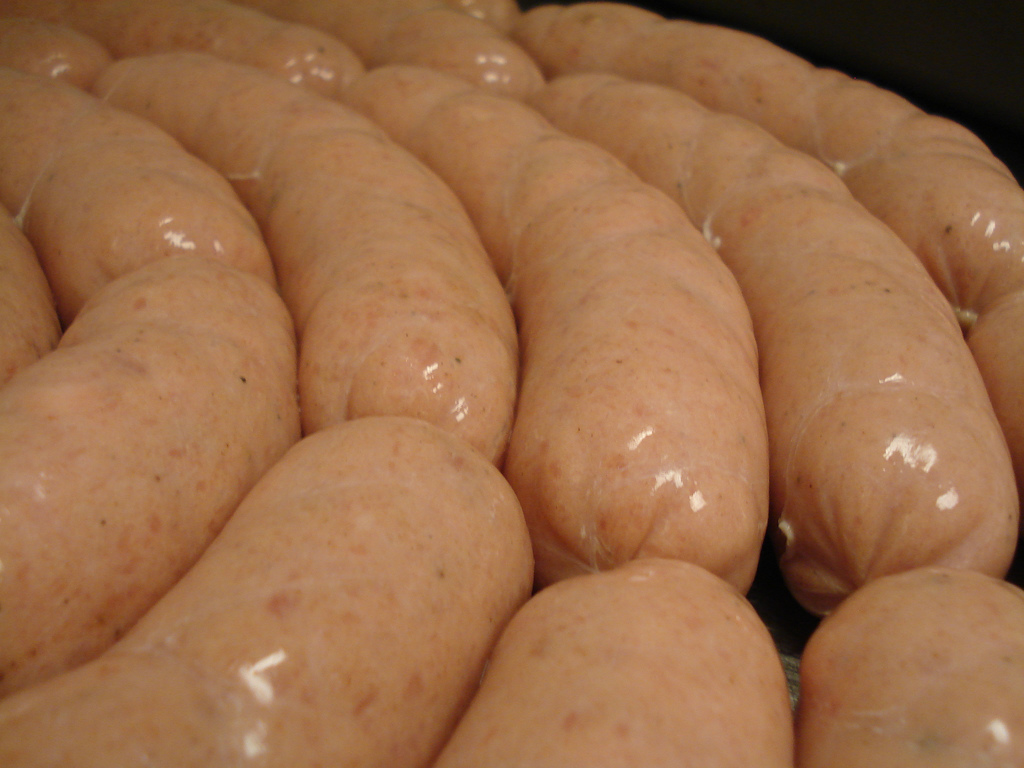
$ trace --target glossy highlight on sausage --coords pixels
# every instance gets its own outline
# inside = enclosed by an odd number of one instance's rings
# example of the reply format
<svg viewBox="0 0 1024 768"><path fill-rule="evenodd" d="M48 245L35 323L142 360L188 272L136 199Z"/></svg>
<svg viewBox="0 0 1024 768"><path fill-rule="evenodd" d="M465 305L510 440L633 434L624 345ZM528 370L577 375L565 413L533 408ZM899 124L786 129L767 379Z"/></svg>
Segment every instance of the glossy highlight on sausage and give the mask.
<svg viewBox="0 0 1024 768"><path fill-rule="evenodd" d="M502 33L509 33L521 14L521 10L515 0L444 0L445 4L488 23Z"/></svg>
<svg viewBox="0 0 1024 768"><path fill-rule="evenodd" d="M230 264L275 284L274 270L257 225L226 180L149 122L112 107L76 87L44 77L0 69L0 202L10 210L33 246L49 280L63 324L69 325L87 298L111 280L153 260L178 255L201 256Z"/></svg>
<svg viewBox="0 0 1024 768"><path fill-rule="evenodd" d="M505 470L524 507L533 535L539 584L577 573L608 568L644 554L697 561L745 590L754 575L767 520L767 455L763 406L757 379L757 356L749 315L734 277L674 203L601 149L557 131L535 111L516 101L490 94L427 67L379 67L354 82L345 97L435 169L459 195L477 226L512 299L519 326L522 361L521 388Z"/></svg>
<svg viewBox="0 0 1024 768"><path fill-rule="evenodd" d="M535 61L504 34L520 14L506 3L483 2L479 0L333 0L240 0L245 4L279 17L307 24L328 32L352 47L369 68L390 64L409 64L432 67L456 76L492 92L515 97L524 96L541 85L544 79Z"/></svg>
<svg viewBox="0 0 1024 768"><path fill-rule="evenodd" d="M432 172L367 119L341 104L308 94L262 72L200 54L176 53L122 60L108 69L96 86L105 99L160 124L227 177L259 221L276 266L281 289L294 318L300 342L299 394L306 434L345 418L386 414L422 417L466 439L496 464L502 461L508 441L516 395L518 352L512 310L469 217L453 193Z"/></svg>
<svg viewBox="0 0 1024 768"><path fill-rule="evenodd" d="M972 572L942 568L923 568L879 579L856 593L817 627L805 647L801 668L801 695L796 717L797 768L856 768L867 765L912 768L994 766L1016 766L1024 763L1024 591L1008 582Z"/></svg>
<svg viewBox="0 0 1024 768"><path fill-rule="evenodd" d="M813 155L831 167L865 208L884 221L917 255L958 315L1010 447L1019 491L1024 493L1024 188L976 135L950 119L928 114L895 93L831 69L819 68L763 38L733 29L663 16L621 2L541 5L523 14L512 33L549 76L584 71L607 71L631 78L665 84L687 93L709 108L742 116L763 127L786 144Z"/></svg>
<svg viewBox="0 0 1024 768"><path fill-rule="evenodd" d="M517 612L500 637L474 699L435 764L435 768L523 768L591 767L702 768L709 766L758 766L762 768L791 768L793 734L789 699L780 661L770 636L754 609L734 589L698 566L674 560L642 558L609 571L572 577L539 591Z"/></svg>
<svg viewBox="0 0 1024 768"><path fill-rule="evenodd" d="M674 198L713 244L736 276L751 312L761 360L760 376L769 431L773 536L790 590L810 610L822 614L864 583L881 575L919 566L944 564L1004 576L1016 546L1019 509L1010 456L981 378L950 307L911 250L859 204L825 165L784 145L746 119L711 111L672 88L593 73L556 77L530 102L561 128L613 151L642 177Z"/></svg>
<svg viewBox="0 0 1024 768"><path fill-rule="evenodd" d="M532 566L529 540L517 500L498 470L465 443L420 420L394 417L369 417L333 426L301 440L264 474L199 561L122 640L95 661L0 702L0 762L7 768L73 765L83 768L138 765L177 767L260 765L284 768L326 766L427 768L470 700L497 635L530 593Z"/></svg>
<svg viewBox="0 0 1024 768"><path fill-rule="evenodd" d="M210 259L183 255L152 262L114 281L93 296L66 331L56 349L20 371L0 391L0 574L0 693L7 694L90 660L111 645L193 564L259 476L298 439L299 428L295 389L295 347L291 321L278 294L262 280Z"/></svg>
<svg viewBox="0 0 1024 768"><path fill-rule="evenodd" d="M0 21L0 66L38 75L62 80L83 89L88 89L97 76L112 60L110 53L97 41L90 37L63 25L29 17L2 17Z"/></svg>
<svg viewBox="0 0 1024 768"><path fill-rule="evenodd" d="M210 53L222 58L269 71L295 84L327 97L333 97L352 78L362 72L363 64L351 49L332 36L302 24L287 23L250 8L225 0L71 0L0 0L0 13L37 18L69 26L98 40L117 58L177 50L189 50Z"/></svg>

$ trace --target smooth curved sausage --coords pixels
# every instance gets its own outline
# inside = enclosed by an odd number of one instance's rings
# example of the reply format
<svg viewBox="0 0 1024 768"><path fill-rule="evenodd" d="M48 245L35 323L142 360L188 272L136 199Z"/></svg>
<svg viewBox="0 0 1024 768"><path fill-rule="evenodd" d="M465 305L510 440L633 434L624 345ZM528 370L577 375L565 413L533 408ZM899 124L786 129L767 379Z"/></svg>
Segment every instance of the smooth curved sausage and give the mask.
<svg viewBox="0 0 1024 768"><path fill-rule="evenodd" d="M455 0L379 0L369 3L359 0L337 0L327 3L316 0L240 0L246 4L278 17L310 25L328 32L348 44L370 68L388 64L412 64L432 67L456 76L495 93L517 97L524 96L541 85L544 80L535 61L495 25Z"/></svg>
<svg viewBox="0 0 1024 768"><path fill-rule="evenodd" d="M659 82L681 90L715 110L737 114L759 124L787 144L819 158L837 172L855 197L902 238L918 256L958 315L1009 444L1019 491L1024 493L1024 189L976 135L949 119L927 114L897 94L833 70L819 68L763 38L732 29L665 17L624 3L603 2L540 6L522 15L511 35L533 55L548 76L588 70L610 71L631 78Z"/></svg>
<svg viewBox="0 0 1024 768"><path fill-rule="evenodd" d="M104 766L277 766L426 767L442 746L477 685L487 657L503 626L529 595L532 566L528 537L517 500L497 469L461 441L419 420L370 416L325 429L300 441L261 478L199 561L120 642L94 662L0 702L0 760L6 768L47 765Z"/></svg>
<svg viewBox="0 0 1024 768"><path fill-rule="evenodd" d="M90 300L63 336L58 348L21 371L0 392L0 495L5 513L0 518L0 692L9 693L89 660L111 645L192 565L258 477L298 438L294 339L291 322L280 298L264 281L208 259L183 255L150 263L108 284Z"/></svg>
<svg viewBox="0 0 1024 768"><path fill-rule="evenodd" d="M118 61L96 85L104 97L171 130L187 147L230 178L262 227L300 338L299 392L306 434L342 419L367 415L396 414L421 417L461 436L498 464L505 454L515 403L518 354L514 321L509 303L468 216L452 192L421 163L353 109L304 93L263 73L198 54L169 54Z"/></svg>
<svg viewBox="0 0 1024 768"><path fill-rule="evenodd" d="M32 247L7 211L0 206L0 388L16 373L54 348L59 340L61 329L50 288Z"/></svg>
<svg viewBox="0 0 1024 768"><path fill-rule="evenodd" d="M445 4L486 22L502 33L509 33L522 13L521 9L515 0L444 0Z"/></svg>
<svg viewBox="0 0 1024 768"><path fill-rule="evenodd" d="M818 626L805 645L801 666L801 695L796 717L797 768L857 768L868 765L908 768L995 766L1014 766L1024 764L1024 591L1012 584L977 573L941 568L924 568L879 579L856 593Z"/></svg>
<svg viewBox="0 0 1024 768"><path fill-rule="evenodd" d="M559 132L533 110L426 68L382 67L355 81L344 98L382 125L441 175L461 198L477 226L512 299L520 330L522 366L520 395L505 470L524 507L533 534L539 584L584 571L604 569L645 554L694 560L746 590L756 567L767 518L767 458L763 405L757 379L757 356L748 312L734 277L674 203L603 150Z"/></svg>
<svg viewBox="0 0 1024 768"><path fill-rule="evenodd" d="M793 729L788 693L780 661L771 637L754 610L734 589L697 566L679 561L643 558L607 572L577 576L541 590L510 620L491 656L480 689L435 764L435 768L522 768L603 767L686 768L701 766L759 766L763 768L792 768Z"/></svg>
<svg viewBox="0 0 1024 768"><path fill-rule="evenodd" d="M110 53L97 41L77 31L62 25L28 17L0 18L0 65L28 73L58 79L87 90L97 76L112 60Z"/></svg>
<svg viewBox="0 0 1024 768"><path fill-rule="evenodd" d="M50 283L62 322L69 324L87 298L112 279L156 259L183 254L202 256L230 264L275 284L274 270L258 227L226 180L149 122L102 103L98 98L65 83L9 70L0 70L0 202L12 212L34 247Z"/></svg>
<svg viewBox="0 0 1024 768"><path fill-rule="evenodd" d="M980 375L949 306L912 251L864 209L825 165L783 145L750 121L708 110L674 89L595 73L556 78L531 102L557 126L607 148L628 163L640 176L673 197L714 244L739 281L752 315L761 361L761 382L769 431L773 535L789 587L806 608L822 614L870 578L918 566L944 564L1005 575L1016 547L1019 507L1010 456Z"/></svg>
<svg viewBox="0 0 1024 768"><path fill-rule="evenodd" d="M322 96L335 97L348 81L363 71L363 64L351 49L333 36L300 24L286 23L253 9L223 0L86 0L0 0L0 12L54 21L74 28L104 44L116 59L179 49L211 53L225 59L263 69Z"/></svg>

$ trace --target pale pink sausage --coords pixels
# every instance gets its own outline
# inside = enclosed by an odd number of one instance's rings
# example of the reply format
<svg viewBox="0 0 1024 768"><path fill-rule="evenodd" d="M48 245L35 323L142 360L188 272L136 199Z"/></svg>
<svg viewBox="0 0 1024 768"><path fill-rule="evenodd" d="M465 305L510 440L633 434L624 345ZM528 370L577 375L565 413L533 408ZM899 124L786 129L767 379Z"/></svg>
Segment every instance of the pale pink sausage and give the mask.
<svg viewBox="0 0 1024 768"><path fill-rule="evenodd" d="M942 568L925 568L879 579L853 595L817 627L806 644L801 665L801 695L796 717L797 768L860 768L864 766L898 766L902 768L1017 766L1024 764L1024 591L1009 583L976 573Z"/></svg>
<svg viewBox="0 0 1024 768"><path fill-rule="evenodd" d="M0 207L0 388L16 373L50 351L58 342L61 330L50 288L32 247L6 210Z"/></svg>
<svg viewBox="0 0 1024 768"><path fill-rule="evenodd" d="M771 636L751 606L733 588L695 565L646 557L607 572L577 576L539 591L512 619L496 645L477 693L434 768L563 768L567 766L669 768L739 767L792 768L793 729L786 680Z"/></svg>
<svg viewBox="0 0 1024 768"><path fill-rule="evenodd" d="M524 96L542 85L543 78L537 65L518 45L506 37L503 29L486 18L487 13L475 13L458 0L378 0L372 3L360 0L240 0L246 5L257 8L278 17L310 25L332 34L350 46L369 67L402 63L432 67L447 72L493 92L516 97Z"/></svg>
<svg viewBox="0 0 1024 768"><path fill-rule="evenodd" d="M108 284L89 301L54 350L16 375L0 392L0 494L5 512L0 518L0 692L9 693L91 659L115 642L195 561L257 478L298 438L294 340L290 319L278 295L264 281L208 259L183 256L156 261Z"/></svg>
<svg viewBox="0 0 1024 768"><path fill-rule="evenodd" d="M120 61L96 85L109 101L137 112L172 132L190 149L230 178L262 226L300 337L299 391L306 433L343 419L374 414L397 414L421 417L460 435L495 462L501 462L508 441L515 400L518 354L512 310L469 218L453 193L430 171L365 118L342 105L304 93L262 72L197 54L170 54Z"/></svg>
<svg viewBox="0 0 1024 768"><path fill-rule="evenodd" d="M117 58L173 50L192 50L212 53L222 58L264 69L323 96L334 97L349 80L363 71L363 64L350 48L329 34L300 24L286 23L253 9L225 0L65 0L0 0L0 12L58 21L97 39Z"/></svg>
<svg viewBox="0 0 1024 768"><path fill-rule="evenodd" d="M71 28L29 17L0 18L0 65L21 71L62 80L83 89L88 89L95 78L111 61L110 53L97 41Z"/></svg>
<svg viewBox="0 0 1024 768"><path fill-rule="evenodd" d="M181 768L253 765L281 767L427 768L474 692L488 655L502 628L529 595L532 567L528 537L517 500L497 469L459 440L419 420L383 417L362 419L328 428L301 441L262 477L197 564L116 646L92 663L0 702L0 762L7 768L71 765L85 768L140 765Z"/></svg>
<svg viewBox="0 0 1024 768"><path fill-rule="evenodd" d="M208 257L248 271L273 284L276 276L258 227L226 180L149 122L102 103L99 99L70 85L34 75L0 69L0 202L13 213L35 249L51 285L61 317L66 326L89 296L112 279L153 260L179 254Z"/></svg>
<svg viewBox="0 0 1024 768"><path fill-rule="evenodd" d="M486 22L502 33L507 33L511 31L521 14L521 9L515 0L444 0L445 4Z"/></svg>
<svg viewBox="0 0 1024 768"><path fill-rule="evenodd" d="M769 430L773 535L789 586L806 608L821 614L867 580L921 565L947 564L1004 576L1016 547L1019 509L1011 461L983 382L950 308L912 251L853 199L840 180L820 162L785 146L748 120L710 111L674 89L596 73L557 77L531 102L559 127L603 146L630 164L643 178L673 197L713 243L737 277L751 311L761 359L761 381Z"/></svg>
<svg viewBox="0 0 1024 768"><path fill-rule="evenodd" d="M368 61L373 65L392 64L411 64L429 67L460 77L488 91L512 97L524 97L541 86L543 79L535 63L516 44L500 35L494 27L474 17L446 7L436 7L395 19L384 36L379 39Z"/></svg>
<svg viewBox="0 0 1024 768"><path fill-rule="evenodd" d="M576 71L607 71L637 79L659 82L683 91L715 110L734 113L756 122L787 144L817 157L834 169L857 199L896 232L915 252L958 314L1009 443L1019 490L1024 490L1024 301L1024 189L976 135L951 120L927 114L897 94L830 69L822 69L758 36L731 29L662 16L624 3L602 2L540 6L522 15L511 35L532 54L549 77Z"/></svg>
<svg viewBox="0 0 1024 768"><path fill-rule="evenodd" d="M430 69L392 66L376 69L354 82L346 97L434 168L462 199L480 231L513 300L519 326L522 355L521 391L505 471L524 506L533 536L540 584L583 571L605 569L643 554L693 559L746 590L756 567L767 516L767 458L763 406L757 380L757 357L748 313L733 276L675 204L601 149L556 131L539 114L516 101L492 95Z"/></svg>

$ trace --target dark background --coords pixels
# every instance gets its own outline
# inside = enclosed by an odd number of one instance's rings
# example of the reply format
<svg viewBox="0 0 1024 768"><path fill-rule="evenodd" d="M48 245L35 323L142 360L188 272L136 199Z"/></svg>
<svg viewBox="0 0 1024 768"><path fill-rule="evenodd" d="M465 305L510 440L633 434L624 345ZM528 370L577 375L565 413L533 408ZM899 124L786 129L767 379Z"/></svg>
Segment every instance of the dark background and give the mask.
<svg viewBox="0 0 1024 768"><path fill-rule="evenodd" d="M1024 0L904 0L895 3L882 0L691 0L632 2L668 17L720 24L758 34L818 65L832 67L897 92L926 111L952 118L972 129L1024 183ZM521 0L520 7L527 9L543 3Z"/></svg>

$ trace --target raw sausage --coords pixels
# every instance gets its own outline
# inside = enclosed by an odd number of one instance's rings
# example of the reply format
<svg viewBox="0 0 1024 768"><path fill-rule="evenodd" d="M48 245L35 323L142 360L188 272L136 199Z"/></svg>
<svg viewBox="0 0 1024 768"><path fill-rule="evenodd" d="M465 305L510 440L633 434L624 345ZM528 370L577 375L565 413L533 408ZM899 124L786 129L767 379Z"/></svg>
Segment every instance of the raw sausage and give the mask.
<svg viewBox="0 0 1024 768"><path fill-rule="evenodd" d="M369 67L401 63L433 67L460 77L487 90L515 97L524 96L541 85L543 78L537 65L520 47L505 36L501 30L467 8L458 10L458 0L381 0L371 3L360 0L336 0L326 3L321 0L240 0L245 4L279 17L311 25L335 36L350 46Z"/></svg>
<svg viewBox="0 0 1024 768"><path fill-rule="evenodd" d="M149 122L116 109L68 84L11 70L0 70L0 202L12 212L30 240L49 279L62 321L68 325L89 296L112 279L158 258L181 254L201 256L231 264L274 284L274 270L258 227L226 180Z"/></svg>
<svg viewBox="0 0 1024 768"><path fill-rule="evenodd" d="M0 13L29 16L68 25L102 42L116 58L173 50L192 50L212 53L222 58L264 69L323 96L332 97L353 77L362 72L363 64L351 49L332 36L303 25L282 22L258 11L226 0L105 0L0 0Z"/></svg>
<svg viewBox="0 0 1024 768"><path fill-rule="evenodd" d="M534 61L512 42L498 33L494 28L474 17L442 6L398 17L389 24L387 33L380 36L368 61L375 65L404 63L425 66L456 75L488 91L512 97L524 97L544 82Z"/></svg>
<svg viewBox="0 0 1024 768"><path fill-rule="evenodd" d="M515 400L518 357L514 320L507 298L468 216L453 193L430 171L365 118L343 105L302 92L264 73L199 54L178 53L124 60L109 68L96 87L111 102L136 112L173 132L190 149L235 182L236 188L261 224L300 338L299 393L306 434L342 419L374 414L400 414L424 418L461 436L498 464L508 443Z"/></svg>
<svg viewBox="0 0 1024 768"><path fill-rule="evenodd" d="M112 644L197 558L257 478L298 438L294 341L291 322L278 295L264 281L208 259L182 255L152 262L108 284L84 307L55 350L19 372L0 392L0 568L0 694L10 693L90 659Z"/></svg>
<svg viewBox="0 0 1024 768"><path fill-rule="evenodd" d="M728 28L665 17L624 3L603 2L540 6L524 14L512 34L538 61L548 76L583 70L611 71L631 78L661 82L688 93L710 108L743 116L761 125L787 144L818 157L837 172L857 199L896 232L916 253L959 316L1010 447L1019 491L1024 491L1024 190L1007 169L975 135L954 121L926 113L896 94L833 70L819 68L760 37Z"/></svg>
<svg viewBox="0 0 1024 768"><path fill-rule="evenodd" d="M502 33L510 32L521 13L521 9L515 0L444 0L445 4L486 22Z"/></svg>
<svg viewBox="0 0 1024 768"><path fill-rule="evenodd" d="M539 591L512 619L497 644L479 690L436 763L434 768L522 768L590 767L699 768L734 766L791 767L793 734L789 698L782 668L771 637L754 610L733 588L695 565L646 557L605 573L581 575Z"/></svg>
<svg viewBox="0 0 1024 768"><path fill-rule="evenodd" d="M856 593L815 629L804 649L796 735L797 768L859 768L866 765L911 768L996 766L1008 768L1024 764L1024 591L1012 584L977 573L939 568L925 568L879 579Z"/></svg>
<svg viewBox="0 0 1024 768"><path fill-rule="evenodd" d="M110 53L97 41L77 31L61 25L27 17L0 18L0 65L21 71L62 80L83 89L87 89L101 70L111 62Z"/></svg>
<svg viewBox="0 0 1024 768"><path fill-rule="evenodd" d="M505 470L524 507L533 534L539 584L584 571L603 569L645 554L694 560L746 590L753 576L767 519L767 454L763 406L757 379L757 356L749 316L734 277L674 203L601 149L558 132L535 111L426 68L380 67L354 82L344 98L367 114L436 170L462 199L480 231L511 296L520 329L522 364L520 396Z"/></svg>
<svg viewBox="0 0 1024 768"><path fill-rule="evenodd" d="M0 207L0 388L19 370L35 361L57 345L61 330L49 285L31 246L6 210Z"/></svg>
<svg viewBox="0 0 1024 768"><path fill-rule="evenodd" d="M80 768L139 765L185 768L257 764L285 768L336 766L343 768L427 767L470 699L498 633L529 594L532 567L528 537L517 500L496 468L459 440L421 421L394 417L370 417L334 426L302 440L262 477L194 568L116 645L96 661L0 702L0 762L7 768L74 765Z"/></svg>
<svg viewBox="0 0 1024 768"><path fill-rule="evenodd" d="M1018 499L1006 444L982 381L952 311L914 254L885 226L858 204L827 166L780 143L749 120L710 111L674 89L596 73L557 77L531 102L559 127L602 145L627 162L640 176L675 198L734 271L750 308L761 358L761 380L769 433L773 535L789 587L808 610L822 614L866 580L920 565L945 564L1004 576L1015 550L1018 526Z"/></svg>

